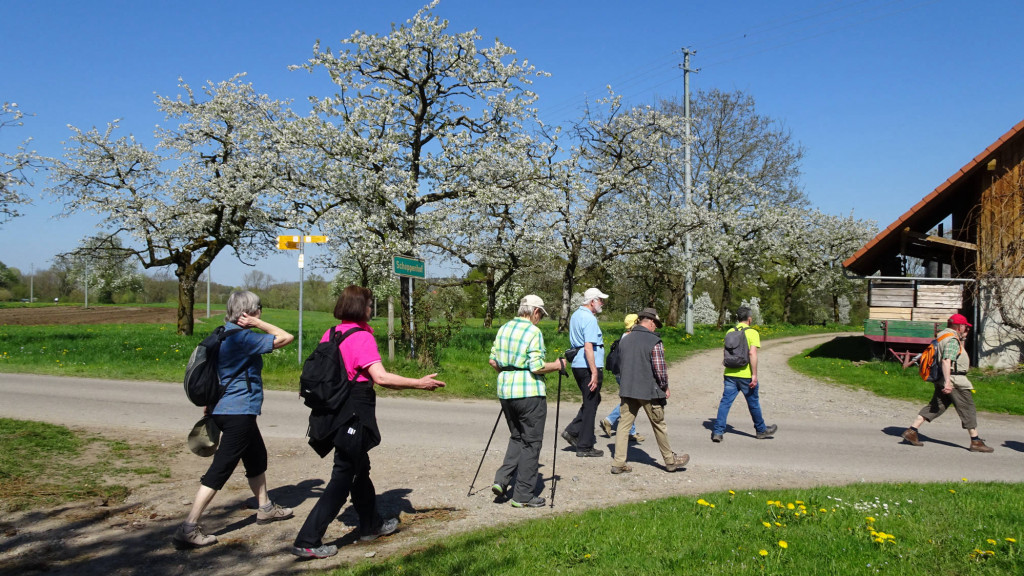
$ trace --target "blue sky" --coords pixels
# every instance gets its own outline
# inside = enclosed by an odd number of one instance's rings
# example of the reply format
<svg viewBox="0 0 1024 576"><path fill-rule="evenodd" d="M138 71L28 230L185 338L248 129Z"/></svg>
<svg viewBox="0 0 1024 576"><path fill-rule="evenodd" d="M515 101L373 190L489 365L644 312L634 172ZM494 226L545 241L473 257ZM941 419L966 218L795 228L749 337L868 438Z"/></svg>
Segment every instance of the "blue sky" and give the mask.
<svg viewBox="0 0 1024 576"><path fill-rule="evenodd" d="M758 112L780 121L806 149L802 185L814 205L828 213L850 213L886 226L1024 117L1024 6L1011 0L970 3L957 0L716 1L641 0L630 2L443 0L434 12L450 21L452 33L477 28L485 44L497 38L552 77L536 81L541 116L550 124L573 120L586 100L602 97L608 84L636 105L683 94L680 47L695 49L691 89L741 90L756 98ZM0 148L8 152L28 136L39 153L59 157L70 124L87 129L120 118L122 129L146 141L163 118L156 111L154 94L176 96L178 76L194 86L245 72L257 91L293 101L295 110L304 112L306 95L330 93L333 86L324 75L286 70L309 59L315 40L335 48L356 29L381 33L412 16L427 0L194 2L157 3L96 0L6 3L0 21L0 96L30 114L22 128L0 131ZM53 220L60 207L38 196L47 183L44 174L36 176L35 205L0 228L0 261L24 271L49 267L56 253L72 249L83 236L93 233L95 215ZM294 251L261 260L258 268L280 280L298 279ZM213 280L236 285L249 269L224 252L213 265Z"/></svg>

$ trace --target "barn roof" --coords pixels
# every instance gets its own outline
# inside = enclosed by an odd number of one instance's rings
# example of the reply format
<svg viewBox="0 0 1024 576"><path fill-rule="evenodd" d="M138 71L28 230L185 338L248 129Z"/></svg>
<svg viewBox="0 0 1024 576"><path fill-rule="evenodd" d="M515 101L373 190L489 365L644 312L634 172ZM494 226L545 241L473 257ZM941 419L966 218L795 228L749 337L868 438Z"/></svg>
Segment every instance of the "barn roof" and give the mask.
<svg viewBox="0 0 1024 576"><path fill-rule="evenodd" d="M853 273L866 276L871 275L878 271L884 258L890 257L899 252L904 240L903 231L908 229L919 234L927 233L953 212L953 208L964 200L974 190L967 190L966 185L974 174L984 169L991 159L998 154L1000 148L1011 142L1024 137L1024 119L970 161L877 235L843 263L844 267Z"/></svg>

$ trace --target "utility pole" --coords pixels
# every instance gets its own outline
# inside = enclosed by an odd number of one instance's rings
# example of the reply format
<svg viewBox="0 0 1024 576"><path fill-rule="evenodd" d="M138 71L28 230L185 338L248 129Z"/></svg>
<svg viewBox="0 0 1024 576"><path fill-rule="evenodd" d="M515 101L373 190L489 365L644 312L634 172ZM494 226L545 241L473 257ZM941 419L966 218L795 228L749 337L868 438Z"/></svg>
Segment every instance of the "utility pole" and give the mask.
<svg viewBox="0 0 1024 576"><path fill-rule="evenodd" d="M684 62L682 66L684 73L684 108L685 132L684 153L685 157L684 172L684 205L688 211L692 203L691 160L691 124L689 74L698 71L690 69L690 56L697 52L683 47ZM692 335L694 331L693 318L694 311L693 296L693 275L690 269L692 248L691 243L691 233L687 231L684 238L684 255L688 268L685 279L685 327L686 333Z"/></svg>

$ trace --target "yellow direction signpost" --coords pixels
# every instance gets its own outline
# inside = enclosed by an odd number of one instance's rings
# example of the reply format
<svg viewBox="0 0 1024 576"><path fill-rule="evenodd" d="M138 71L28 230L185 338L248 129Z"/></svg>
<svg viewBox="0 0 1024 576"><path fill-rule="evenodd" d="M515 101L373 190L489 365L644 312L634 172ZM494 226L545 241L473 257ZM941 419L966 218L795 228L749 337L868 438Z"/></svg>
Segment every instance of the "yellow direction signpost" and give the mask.
<svg viewBox="0 0 1024 576"><path fill-rule="evenodd" d="M302 343L303 321L304 248L305 244L318 244L328 242L328 237L320 235L290 235L288 236L278 236L278 249L285 250L299 250L298 265L300 272L299 309L298 336L298 360L300 364L303 362L303 347Z"/></svg>

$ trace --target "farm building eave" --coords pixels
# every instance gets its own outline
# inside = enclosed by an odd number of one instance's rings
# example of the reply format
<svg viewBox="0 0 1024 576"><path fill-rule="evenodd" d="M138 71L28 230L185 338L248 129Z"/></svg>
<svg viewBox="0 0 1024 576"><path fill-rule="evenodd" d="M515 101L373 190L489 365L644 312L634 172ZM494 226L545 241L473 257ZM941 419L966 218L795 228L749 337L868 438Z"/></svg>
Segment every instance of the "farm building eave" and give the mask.
<svg viewBox="0 0 1024 576"><path fill-rule="evenodd" d="M987 164L998 152L1001 147L1019 138L1024 138L1024 119L988 147L877 235L843 263L844 268L857 275L868 276L877 273L881 267L883 259L899 253L905 230L909 230L919 235L925 234L952 213L953 207L958 201L959 193L963 186L975 172L986 169Z"/></svg>

